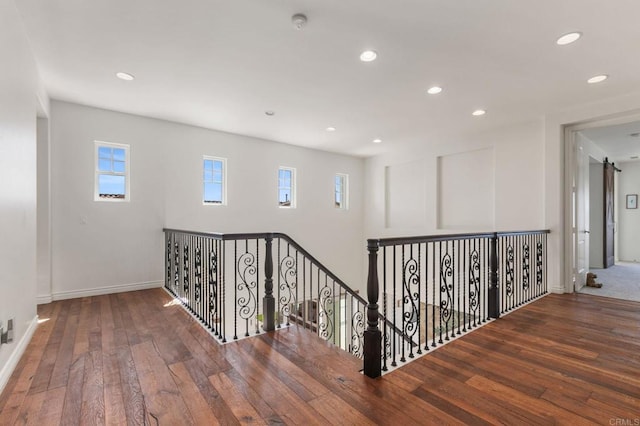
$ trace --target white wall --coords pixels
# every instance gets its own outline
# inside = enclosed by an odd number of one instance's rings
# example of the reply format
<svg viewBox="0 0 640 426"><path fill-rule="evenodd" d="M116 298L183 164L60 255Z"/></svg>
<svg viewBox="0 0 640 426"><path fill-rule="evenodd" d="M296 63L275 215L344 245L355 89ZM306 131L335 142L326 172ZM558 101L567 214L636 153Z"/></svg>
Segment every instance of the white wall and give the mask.
<svg viewBox="0 0 640 426"><path fill-rule="evenodd" d="M154 121L124 114L116 114L66 103L52 102L51 108L52 244L52 294L54 299L69 298L129 289L157 286L162 276L162 228L164 221L163 128L154 125ZM94 202L94 140L131 144L131 202Z"/></svg>
<svg viewBox="0 0 640 426"><path fill-rule="evenodd" d="M542 229L544 225L543 158L543 123L538 121L513 126L493 132L455 140L442 140L437 143L421 144L391 153L367 159L366 166L365 211L365 231L368 238L410 235L425 235L444 232L468 232L473 231ZM385 170L389 167L397 167L409 162L421 162L425 173L406 175L404 185L416 189L408 202L426 206L422 220L409 226L385 219L388 188L385 183ZM483 222L442 219L446 227L438 225L438 212L440 208L438 192L449 198L453 190L479 177L482 181L481 191L476 188L464 213L466 217L474 215L474 201L482 206ZM447 158L459 167L457 181L455 171L447 169L446 176L438 176L438 158ZM450 200L443 214L456 205L460 208L461 200ZM395 182L395 186L402 186L402 182ZM469 164L468 158L475 159ZM438 189L441 184L446 186Z"/></svg>
<svg viewBox="0 0 640 426"><path fill-rule="evenodd" d="M385 166L385 213L385 228L420 228L424 222L427 212L426 197L416 197L416 194L426 194L427 188L427 172L424 159L404 163Z"/></svg>
<svg viewBox="0 0 640 426"><path fill-rule="evenodd" d="M598 146L591 140L583 135L581 132L577 132L576 139L579 145L583 147L586 154L591 158L601 164L603 163L605 158L610 156L608 153Z"/></svg>
<svg viewBox="0 0 640 426"><path fill-rule="evenodd" d="M50 171L49 126L49 120L45 117L38 117L37 122L37 293L38 303L47 303L51 301L51 228Z"/></svg>
<svg viewBox="0 0 640 426"><path fill-rule="evenodd" d="M43 97L34 61L14 1L1 0L0 5L0 57L2 61L0 73L0 233L2 240L0 247L0 319L5 327L9 318L15 318L14 342L0 346L0 392L5 385L27 344L36 325L36 121L37 100L40 96L46 109L46 96Z"/></svg>
<svg viewBox="0 0 640 426"><path fill-rule="evenodd" d="M353 288L363 289L365 280L362 276L362 262L366 251L362 224L363 208L362 204L364 159L307 149L243 136L186 126L164 123L166 135L161 142L165 148L166 168L166 225L172 228L222 232L256 232L275 231L287 233ZM202 155L209 155L227 158L228 206L203 205L201 187ZM293 209L279 208L277 200L277 178L279 165L296 168L297 207ZM349 174L350 196L348 211L334 208L334 177L337 172Z"/></svg>
<svg viewBox="0 0 640 426"><path fill-rule="evenodd" d="M619 259L623 261L640 262L640 209L626 209L626 195L633 194L640 194L640 162L625 162L617 165L622 171L618 176L618 180L619 188L618 192L619 222L618 231L619 251Z"/></svg>
<svg viewBox="0 0 640 426"><path fill-rule="evenodd" d="M354 288L363 288L362 263L366 251L362 227L362 159L312 150L231 134L61 102L53 102L51 124L53 227L53 295L54 299L160 285L164 276L163 227L214 232L254 232L275 231L287 233ZM131 202L123 203L94 201L94 140L130 144L131 168ZM227 158L228 206L202 205L202 155L210 155ZM280 165L297 168L297 209L280 209L277 202L277 170ZM350 209L345 211L333 208L333 177L337 172L350 174Z"/></svg>
<svg viewBox="0 0 640 426"><path fill-rule="evenodd" d="M492 147L482 149L439 156L437 162L438 197L437 222L438 229L462 231L468 229L494 229L495 213L495 155Z"/></svg>

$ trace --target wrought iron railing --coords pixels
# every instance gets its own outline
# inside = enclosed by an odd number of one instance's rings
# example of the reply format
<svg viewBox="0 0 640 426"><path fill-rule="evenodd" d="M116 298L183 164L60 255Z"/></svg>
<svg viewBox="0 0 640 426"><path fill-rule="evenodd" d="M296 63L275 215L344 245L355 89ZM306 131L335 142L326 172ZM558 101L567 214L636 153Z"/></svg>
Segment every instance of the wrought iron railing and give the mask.
<svg viewBox="0 0 640 426"><path fill-rule="evenodd" d="M165 229L165 287L222 342L294 324L304 327L363 360L365 374L373 377L475 328L484 323L547 293L546 230L540 231L446 235L368 240L369 266L366 300L348 286L313 256L288 236L280 233L220 234Z"/></svg>
<svg viewBox="0 0 640 426"><path fill-rule="evenodd" d="M384 371L469 331L485 322L547 293L546 238L549 230L538 231L444 235L402 238L368 239L369 260L367 326L365 337L364 372L371 377L377 377ZM381 330L378 324L380 317L387 319Z"/></svg>
<svg viewBox="0 0 640 426"><path fill-rule="evenodd" d="M170 229L165 229L166 288L216 337L222 342L294 324L304 327L358 357L363 357L363 334L366 323L366 300L348 286L313 256L287 235L279 233L224 234L195 232Z"/></svg>

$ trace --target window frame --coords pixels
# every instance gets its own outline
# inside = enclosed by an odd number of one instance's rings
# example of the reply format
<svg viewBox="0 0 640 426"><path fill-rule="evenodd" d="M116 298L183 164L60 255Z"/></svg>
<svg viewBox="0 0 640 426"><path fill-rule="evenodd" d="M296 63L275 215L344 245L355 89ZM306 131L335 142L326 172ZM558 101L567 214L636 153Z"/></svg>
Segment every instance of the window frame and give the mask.
<svg viewBox="0 0 640 426"><path fill-rule="evenodd" d="M334 178L334 208L341 210L349 210L349 175L345 173L335 173ZM337 178L341 178L341 193L343 201L340 205L337 205L336 199L338 194L337 181L336 183Z"/></svg>
<svg viewBox="0 0 640 426"><path fill-rule="evenodd" d="M208 206L227 206L227 158L220 157L207 155L203 155L202 160L202 182L202 204ZM205 199L205 188L207 183L216 183L212 178L212 182L207 182L205 179L205 161L218 161L222 163L221 184L222 199L221 202L207 202Z"/></svg>
<svg viewBox="0 0 640 426"><path fill-rule="evenodd" d="M131 198L130 183L130 172L131 168L130 163L130 145L126 144L102 141L95 140L94 143L94 201L109 202L129 202ZM101 147L105 147L113 149L123 149L125 154L124 164L125 170L124 172L117 172L113 171L109 172L101 171L99 167L100 156L99 152ZM124 176L125 180L125 193L123 198L116 198L100 197L99 177L104 175L111 176Z"/></svg>
<svg viewBox="0 0 640 426"><path fill-rule="evenodd" d="M277 197L278 207L284 209L293 209L297 207L296 182L296 168L291 167L287 166L279 166L277 178L278 182L277 189ZM290 171L291 173L290 186L288 187L280 185L280 171ZM280 193L282 189L288 189L289 189L291 196L291 200L289 205L282 205L280 202Z"/></svg>

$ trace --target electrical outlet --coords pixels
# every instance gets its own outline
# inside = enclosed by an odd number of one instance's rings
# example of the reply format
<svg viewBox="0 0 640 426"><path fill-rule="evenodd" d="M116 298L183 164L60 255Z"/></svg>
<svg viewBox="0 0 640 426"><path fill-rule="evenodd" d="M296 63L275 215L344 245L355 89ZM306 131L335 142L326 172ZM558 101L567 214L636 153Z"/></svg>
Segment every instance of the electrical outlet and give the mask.
<svg viewBox="0 0 640 426"><path fill-rule="evenodd" d="M14 336L14 329L13 322L14 324L14 319L12 318L13 319L9 319L7 325L7 343L9 343L13 342Z"/></svg>

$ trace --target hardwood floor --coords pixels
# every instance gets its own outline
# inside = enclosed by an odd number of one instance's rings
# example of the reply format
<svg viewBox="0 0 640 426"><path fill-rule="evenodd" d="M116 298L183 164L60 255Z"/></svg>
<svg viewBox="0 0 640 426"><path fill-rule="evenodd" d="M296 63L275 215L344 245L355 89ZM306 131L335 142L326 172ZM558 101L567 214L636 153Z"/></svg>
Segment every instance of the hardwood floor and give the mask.
<svg viewBox="0 0 640 426"><path fill-rule="evenodd" d="M94 424L229 425L233 424L352 425L379 424L563 424L640 425L640 303L582 295L551 295L491 323L379 379L372 380L358 373L362 363L306 331L295 327L220 346L161 289L143 291L62 301L40 306L37 312L43 321L0 398L0 425L25 424L43 425Z"/></svg>

